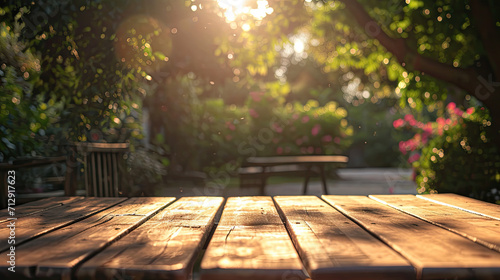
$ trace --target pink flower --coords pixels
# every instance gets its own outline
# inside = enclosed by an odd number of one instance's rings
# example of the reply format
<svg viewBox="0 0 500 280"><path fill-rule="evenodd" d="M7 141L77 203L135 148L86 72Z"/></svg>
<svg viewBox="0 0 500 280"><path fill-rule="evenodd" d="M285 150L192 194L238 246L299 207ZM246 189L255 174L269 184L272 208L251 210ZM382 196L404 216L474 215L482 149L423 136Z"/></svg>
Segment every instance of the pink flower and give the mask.
<svg viewBox="0 0 500 280"><path fill-rule="evenodd" d="M405 122L403 119L398 119L393 122L393 126L394 128L398 128L403 126Z"/></svg>
<svg viewBox="0 0 500 280"><path fill-rule="evenodd" d="M250 110L249 108L249 113L251 117L256 118L260 117L259 116L259 115L255 110L251 108Z"/></svg>
<svg viewBox="0 0 500 280"><path fill-rule="evenodd" d="M414 126L418 123L417 122L414 117L414 116L410 114L406 114L408 115L405 115L404 120L409 123L410 126Z"/></svg>
<svg viewBox="0 0 500 280"><path fill-rule="evenodd" d="M454 111L455 115L460 116L462 116L464 112L458 108L455 108Z"/></svg>
<svg viewBox="0 0 500 280"><path fill-rule="evenodd" d="M276 151L276 153L280 155L281 154L283 154L283 148L282 147L278 147Z"/></svg>
<svg viewBox="0 0 500 280"><path fill-rule="evenodd" d="M284 129L277 124L278 123L273 123L272 128L273 126L274 131L278 132L276 133L281 133L283 130Z"/></svg>
<svg viewBox="0 0 500 280"><path fill-rule="evenodd" d="M292 119L295 120L297 120L299 118L299 114L295 113L292 115Z"/></svg>
<svg viewBox="0 0 500 280"><path fill-rule="evenodd" d="M227 135L226 134L225 139L228 141L232 140L232 136L231 135Z"/></svg>
<svg viewBox="0 0 500 280"><path fill-rule="evenodd" d="M339 137L335 137L334 139L334 143L339 144L340 144L341 140L341 138Z"/></svg>
<svg viewBox="0 0 500 280"><path fill-rule="evenodd" d="M405 155L407 153L406 146L406 142L404 141L400 141L399 144L399 149L401 153Z"/></svg>
<svg viewBox="0 0 500 280"><path fill-rule="evenodd" d="M318 135L319 132L321 128L322 127L318 124L316 124L316 126L315 124L311 130L311 134L314 136Z"/></svg>
<svg viewBox="0 0 500 280"><path fill-rule="evenodd" d="M420 154L417 153L413 154L413 155L409 157L408 162L411 163L412 163L420 159Z"/></svg>
<svg viewBox="0 0 500 280"><path fill-rule="evenodd" d="M408 122L411 120L414 120L414 116L410 114L406 114L404 117L404 120Z"/></svg>
<svg viewBox="0 0 500 280"><path fill-rule="evenodd" d="M322 141L325 142L331 142L332 140L332 136L330 135L326 135L322 137Z"/></svg>
<svg viewBox="0 0 500 280"><path fill-rule="evenodd" d="M227 126L230 130L234 131L235 129L235 128L234 124L229 121L226 122L226 128Z"/></svg>
<svg viewBox="0 0 500 280"><path fill-rule="evenodd" d="M316 155L317 154L321 154L322 153L322 149L319 147L318 146L315 150Z"/></svg>
<svg viewBox="0 0 500 280"><path fill-rule="evenodd" d="M301 138L297 139L295 140L297 141L295 141L298 146L300 146L303 142Z"/></svg>
<svg viewBox="0 0 500 280"><path fill-rule="evenodd" d="M471 107L467 109L466 112L467 114L471 115L473 112L474 114L475 108L473 107Z"/></svg>
<svg viewBox="0 0 500 280"><path fill-rule="evenodd" d="M309 146L307 149L307 152L310 154L314 153L314 147L313 146Z"/></svg>
<svg viewBox="0 0 500 280"><path fill-rule="evenodd" d="M251 92L249 93L251 97L255 102L259 102L260 101L262 96L265 93L261 92Z"/></svg>
<svg viewBox="0 0 500 280"><path fill-rule="evenodd" d="M306 123L310 120L309 116L304 116L302 119L302 123Z"/></svg>
<svg viewBox="0 0 500 280"><path fill-rule="evenodd" d="M447 106L447 109L451 111L455 109L456 108L456 104L454 102L450 102Z"/></svg>

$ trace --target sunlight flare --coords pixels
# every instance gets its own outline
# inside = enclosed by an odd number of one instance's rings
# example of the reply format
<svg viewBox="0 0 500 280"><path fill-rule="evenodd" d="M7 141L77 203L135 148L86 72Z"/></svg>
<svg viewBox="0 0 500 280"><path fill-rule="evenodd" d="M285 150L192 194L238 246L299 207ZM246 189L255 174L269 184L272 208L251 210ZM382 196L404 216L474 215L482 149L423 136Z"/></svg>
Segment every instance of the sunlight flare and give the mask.
<svg viewBox="0 0 500 280"><path fill-rule="evenodd" d="M269 7L269 4L267 0L217 0L218 5L225 11L224 16L227 22L234 22L238 17L246 15L250 15L257 20L261 20L269 14L273 13L273 8Z"/></svg>

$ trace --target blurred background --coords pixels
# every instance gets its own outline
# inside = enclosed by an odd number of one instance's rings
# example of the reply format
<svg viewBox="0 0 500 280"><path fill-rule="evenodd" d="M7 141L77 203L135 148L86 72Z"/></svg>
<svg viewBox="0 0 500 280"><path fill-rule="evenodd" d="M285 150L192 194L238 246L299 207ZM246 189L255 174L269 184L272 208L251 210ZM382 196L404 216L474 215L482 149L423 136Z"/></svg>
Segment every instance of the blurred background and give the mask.
<svg viewBox="0 0 500 280"><path fill-rule="evenodd" d="M0 163L21 164L33 159L68 155L75 143L127 143L129 148L124 155L122 195L156 195L185 181L237 188L238 169L248 156L328 154L349 156L349 168L392 168L408 170L418 193L453 192L492 202L500 201L499 101L500 71L500 5L498 1L359 0L355 1L275 0L163 0L81 1L53 0L33 1L11 0L0 3ZM62 189L61 183L43 179L65 176L65 162L20 171L18 192L41 193ZM83 175L85 162L77 154L75 172Z"/></svg>

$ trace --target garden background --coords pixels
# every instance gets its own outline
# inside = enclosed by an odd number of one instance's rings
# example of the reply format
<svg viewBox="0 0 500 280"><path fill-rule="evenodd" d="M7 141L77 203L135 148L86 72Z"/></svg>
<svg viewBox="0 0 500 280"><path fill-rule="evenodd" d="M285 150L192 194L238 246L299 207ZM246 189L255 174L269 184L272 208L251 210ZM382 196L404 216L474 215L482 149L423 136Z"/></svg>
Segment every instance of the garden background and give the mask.
<svg viewBox="0 0 500 280"><path fill-rule="evenodd" d="M375 1L371 0L343 1L207 0L39 1L9 0L0 5L0 162L65 154L67 145L76 142L130 142L130 152L126 155L130 187L165 186L168 175L198 170L210 175L222 171L234 174L246 157L258 155L349 154L351 167L410 167L414 169L418 193L453 192L495 202L500 200L500 115L498 111L500 76L500 3L492 0L449 1L405 0Z"/></svg>

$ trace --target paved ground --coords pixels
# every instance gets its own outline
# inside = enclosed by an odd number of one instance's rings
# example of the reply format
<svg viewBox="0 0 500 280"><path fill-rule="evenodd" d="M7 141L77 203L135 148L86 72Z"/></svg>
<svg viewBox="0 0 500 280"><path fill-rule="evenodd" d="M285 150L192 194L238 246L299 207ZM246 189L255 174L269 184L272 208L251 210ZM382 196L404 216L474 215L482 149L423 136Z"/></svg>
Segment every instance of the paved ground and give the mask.
<svg viewBox="0 0 500 280"><path fill-rule="evenodd" d="M386 168L367 168L363 169L342 169L338 170L339 180L330 180L327 182L329 194L348 195L389 194L416 194L416 188L415 184L411 179L412 172L408 169ZM218 184L210 183L203 187L188 186L190 184L182 184L182 187L170 187L162 189L159 195L168 196L191 196L196 195L223 196L227 197L232 196L258 195L258 189L254 188L224 187L225 180L221 179ZM278 195L302 195L302 182L298 181L293 183L268 184L265 189L265 194L273 196ZM312 180L309 184L307 195L314 195L318 196L323 195L320 180Z"/></svg>

